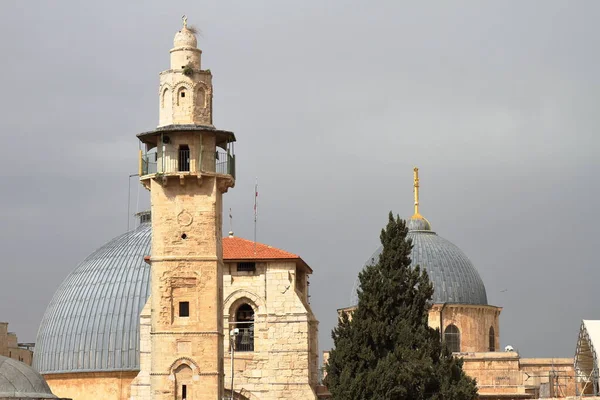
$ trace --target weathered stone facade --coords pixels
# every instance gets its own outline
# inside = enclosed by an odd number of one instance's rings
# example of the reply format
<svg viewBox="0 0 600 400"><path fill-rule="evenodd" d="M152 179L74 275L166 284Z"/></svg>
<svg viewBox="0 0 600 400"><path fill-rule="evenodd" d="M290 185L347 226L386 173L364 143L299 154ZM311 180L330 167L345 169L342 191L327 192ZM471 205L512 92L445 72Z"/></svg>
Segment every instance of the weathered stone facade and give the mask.
<svg viewBox="0 0 600 400"><path fill-rule="evenodd" d="M245 323L239 323L239 310L249 305L253 311L251 341L241 338L242 346L236 346L235 339L231 340L227 335L224 340L224 346L230 352L232 346L242 348L234 353L234 391L249 399L316 399L315 391L318 381L318 322L313 314L308 301L308 276L312 271L299 257L292 255L286 259L262 259L259 248L258 256L250 255L242 260L226 260L224 272L224 324L227 332L238 327L245 331ZM231 389L231 360L225 356L225 387ZM255 270L240 270L241 263L250 261L254 264ZM241 241L245 239L231 238L223 238L224 248L231 241Z"/></svg>
<svg viewBox="0 0 600 400"><path fill-rule="evenodd" d="M32 365L33 352L29 349L24 347L20 347L18 343L18 339L16 334L8 331L8 322L0 322L0 355L20 361L28 365Z"/></svg>
<svg viewBox="0 0 600 400"><path fill-rule="evenodd" d="M55 374L45 374L44 378L54 393L61 397L76 400L88 400L96 399L119 400L129 400L131 395L130 386L133 378L137 375L137 371L108 371L106 372L86 372Z"/></svg>
<svg viewBox="0 0 600 400"><path fill-rule="evenodd" d="M500 307L485 305L455 304L434 304L429 311L428 321L430 326L435 329L439 329L441 323L443 327L442 332L446 332L449 326L453 325L458 328L459 336L459 347L461 352L479 352L498 351L500 344L500 336L499 317L502 309Z"/></svg>
<svg viewBox="0 0 600 400"><path fill-rule="evenodd" d="M156 148L156 171L140 171L140 180L151 193L152 223L151 294L141 317L142 345L143 360L140 373L132 385L132 398L164 400L179 399L206 399L221 400L224 394L223 379L223 266L221 237L222 213L222 194L235 184L229 171L217 171L215 159L217 147L235 140L232 133L225 133L206 126L212 123L211 111L205 96L212 96L211 77L210 72L200 70L200 50L196 48L196 38L184 21L184 27L175 36L174 47L171 51L171 68L161 73L159 126L169 125L169 130L159 130L138 135L148 150Z"/></svg>
<svg viewBox="0 0 600 400"><path fill-rule="evenodd" d="M191 124L212 126L212 76L209 70L201 70L201 50L197 48L197 40L193 32L185 27L176 34L173 47L170 52L171 56L170 69L160 74L160 87L159 91L160 101L159 126L165 126L173 124Z"/></svg>
<svg viewBox="0 0 600 400"><path fill-rule="evenodd" d="M502 308L494 306L482 305L458 304L433 304L429 310L428 321L429 326L435 329L439 329L442 325L444 328L443 332L447 332L448 327L453 326L458 329L458 341L459 345L457 351L462 352L482 352L495 351L499 350L500 342L499 316L501 312ZM338 314L343 313L352 313L356 306L338 309Z"/></svg>
<svg viewBox="0 0 600 400"><path fill-rule="evenodd" d="M504 399L511 398L515 399L532 398L561 398L575 395L576 387L573 358L521 358L517 352L511 351L507 352L499 351L500 352L458 353L457 356L462 357L464 361L463 368L468 375L476 379L480 397L488 399Z"/></svg>

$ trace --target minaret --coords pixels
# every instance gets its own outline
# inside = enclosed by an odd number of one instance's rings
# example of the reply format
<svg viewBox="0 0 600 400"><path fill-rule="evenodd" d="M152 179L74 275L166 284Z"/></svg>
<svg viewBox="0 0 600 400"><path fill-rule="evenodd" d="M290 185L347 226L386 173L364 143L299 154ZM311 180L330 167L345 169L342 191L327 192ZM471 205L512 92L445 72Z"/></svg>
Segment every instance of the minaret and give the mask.
<svg viewBox="0 0 600 400"><path fill-rule="evenodd" d="M202 70L195 32L187 26L187 20L184 16L183 28L175 34L170 68L160 74L160 115L158 129L137 135L147 150L140 157L140 181L151 192L152 233L150 318L149 375L151 399L221 400L223 396L223 337L222 214L222 196L235 182L235 160L232 145L236 138L232 132L215 129L212 124L212 76L210 70Z"/></svg>

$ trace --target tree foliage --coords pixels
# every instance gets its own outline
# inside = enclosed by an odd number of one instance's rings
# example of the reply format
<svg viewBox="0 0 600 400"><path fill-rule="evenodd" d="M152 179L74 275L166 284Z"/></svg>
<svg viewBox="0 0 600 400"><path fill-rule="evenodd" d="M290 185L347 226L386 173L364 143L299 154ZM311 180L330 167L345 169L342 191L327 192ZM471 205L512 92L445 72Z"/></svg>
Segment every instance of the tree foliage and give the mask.
<svg viewBox="0 0 600 400"><path fill-rule="evenodd" d="M380 236L383 250L377 264L365 267L359 275L358 305L351 315L344 313L340 316L339 323L332 333L334 344L326 369L327 375L325 380L334 400L415 399L454 400L471 400L477 398L476 383L462 371L462 360L455 358L441 341L439 331L428 327L428 312L434 289L425 270L410 267L412 245L405 222L390 212L388 224Z"/></svg>

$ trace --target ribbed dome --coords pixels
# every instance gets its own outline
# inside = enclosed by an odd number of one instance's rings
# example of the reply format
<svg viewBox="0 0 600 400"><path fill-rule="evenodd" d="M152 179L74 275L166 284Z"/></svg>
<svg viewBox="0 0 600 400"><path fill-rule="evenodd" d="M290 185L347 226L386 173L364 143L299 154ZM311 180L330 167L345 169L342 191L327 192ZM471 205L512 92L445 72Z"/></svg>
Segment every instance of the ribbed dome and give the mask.
<svg viewBox="0 0 600 400"><path fill-rule="evenodd" d="M432 301L436 303L451 303L487 305L487 297L485 287L482 280L477 271L466 255L454 244L431 231L428 222L421 224L416 220L410 220L408 224L409 232L407 236L412 239L413 247L411 254L412 266L418 265L426 269L434 286L434 293ZM376 264L383 249L380 246L364 265ZM357 302L356 296L353 303ZM355 288L359 286L357 281Z"/></svg>
<svg viewBox="0 0 600 400"><path fill-rule="evenodd" d="M142 223L138 228L116 238L97 250L82 262L65 280L56 292L43 317L37 336L33 367L41 373L125 370L139 370L139 315L149 295L150 268L144 261L144 256L150 255L151 233L151 223Z"/></svg>
<svg viewBox="0 0 600 400"><path fill-rule="evenodd" d="M0 355L0 399L58 399L52 393L48 385L40 374L24 363Z"/></svg>

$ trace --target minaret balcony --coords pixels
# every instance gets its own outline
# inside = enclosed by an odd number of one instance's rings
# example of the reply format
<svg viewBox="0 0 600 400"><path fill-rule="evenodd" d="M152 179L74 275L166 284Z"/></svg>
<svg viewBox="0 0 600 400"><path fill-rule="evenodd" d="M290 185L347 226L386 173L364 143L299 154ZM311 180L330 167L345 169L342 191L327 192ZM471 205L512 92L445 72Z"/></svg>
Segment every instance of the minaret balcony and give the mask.
<svg viewBox="0 0 600 400"><path fill-rule="evenodd" d="M157 178L175 176L183 179L186 176L196 176L200 178L202 175L219 176L229 176L235 180L235 155L230 152L212 151L207 151L193 152L188 149L171 151L163 151L155 149L144 154L140 150L139 161L139 170L140 180L145 181L153 178Z"/></svg>

